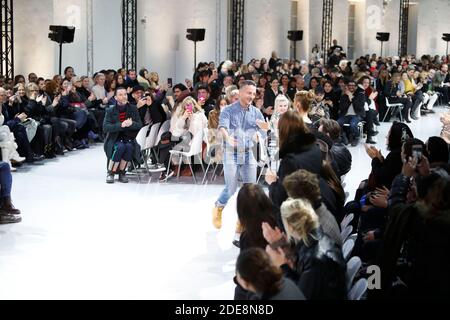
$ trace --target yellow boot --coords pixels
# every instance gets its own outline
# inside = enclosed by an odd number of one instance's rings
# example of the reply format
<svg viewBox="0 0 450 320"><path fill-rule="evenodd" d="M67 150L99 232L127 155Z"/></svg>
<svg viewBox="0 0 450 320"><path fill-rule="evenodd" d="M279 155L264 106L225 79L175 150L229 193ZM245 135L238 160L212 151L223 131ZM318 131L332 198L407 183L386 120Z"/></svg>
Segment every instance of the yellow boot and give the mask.
<svg viewBox="0 0 450 320"><path fill-rule="evenodd" d="M243 230L243 228L239 220L238 219L236 226L236 228L235 233L238 234L242 234Z"/></svg>
<svg viewBox="0 0 450 320"><path fill-rule="evenodd" d="M215 207L213 210L213 224L216 229L221 229L222 223L222 214L223 208L219 207Z"/></svg>

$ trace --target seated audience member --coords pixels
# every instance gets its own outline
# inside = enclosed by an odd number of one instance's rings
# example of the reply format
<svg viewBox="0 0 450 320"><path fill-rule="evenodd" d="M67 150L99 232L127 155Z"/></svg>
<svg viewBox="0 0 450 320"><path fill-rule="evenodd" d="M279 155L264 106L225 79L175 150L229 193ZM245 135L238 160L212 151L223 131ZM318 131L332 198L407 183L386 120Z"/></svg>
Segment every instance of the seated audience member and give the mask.
<svg viewBox="0 0 450 320"><path fill-rule="evenodd" d="M416 299L446 299L450 294L450 277L448 271L450 267L450 244L448 237L450 230L450 220L448 214L450 207L449 195L450 191L450 180L448 172L441 169L434 171L430 171L428 160L423 156L419 164L415 158L410 158L403 165L402 172L394 179L388 200L389 220L383 238L383 242L376 263L382 270L381 289L371 293L375 296L386 299L390 297ZM401 290L398 289L401 284Z"/></svg>
<svg viewBox="0 0 450 320"><path fill-rule="evenodd" d="M193 137L197 134L202 134L203 130L207 127L208 121L202 109L192 97L187 97L177 109L175 113L172 116L170 128L171 142L180 141L179 143L174 145L173 148L169 147L169 148L160 149L160 159L168 170L167 173L163 172L160 177L160 181L164 181L173 176L174 171L170 169L171 164L169 163L170 157L170 152L169 154L170 149L186 152L190 150ZM173 156L172 159L173 164L178 167L180 164L180 160L178 156ZM186 168L182 175L189 175L190 168ZM190 159L185 159L185 161L190 161Z"/></svg>
<svg viewBox="0 0 450 320"><path fill-rule="evenodd" d="M292 280L284 277L282 270L274 265L268 255L263 249L257 248L252 248L241 252L237 260L236 267L236 281L249 292L253 293L252 300L306 300L305 296Z"/></svg>
<svg viewBox="0 0 450 320"><path fill-rule="evenodd" d="M366 99L365 94L363 89L357 86L355 81L351 80L347 83L345 94L342 95L340 102L340 112L338 122L341 127L342 131L342 135L345 144L351 143L352 146L357 146L359 142L360 134L358 124L365 118L366 114L365 108ZM344 127L347 123L350 127L350 128L347 140L346 134Z"/></svg>
<svg viewBox="0 0 450 320"><path fill-rule="evenodd" d="M432 81L429 77L429 75L427 72L423 71L419 76L418 80L422 85L421 90L424 98L423 101L423 105L422 109L423 109L425 113L434 113L433 108L436 103L437 102L439 97L437 93L433 90Z"/></svg>
<svg viewBox="0 0 450 320"><path fill-rule="evenodd" d="M247 249L256 247L257 248L265 249L268 243L266 241L263 235L261 227L263 222L268 223L273 229L277 226L274 214L273 213L273 207L272 203L260 185L252 184L244 184L240 190L237 197L238 228L240 232L239 241L234 241L233 243L240 248L241 252ZM246 300L251 299L251 295L244 289L238 285L235 291L235 300Z"/></svg>
<svg viewBox="0 0 450 320"><path fill-rule="evenodd" d="M420 83L416 83L413 77L415 70L415 66L411 65L407 67L407 71L402 73L402 79L404 88L404 92L407 96L407 97L411 99L412 103L411 114L411 118L414 120L418 120L420 116L420 106L423 102L423 94L421 90L424 84Z"/></svg>
<svg viewBox="0 0 450 320"><path fill-rule="evenodd" d="M25 100L25 87L20 83L17 93L8 97L8 94L0 94L0 103L2 106L2 113L5 119L5 123L14 135L18 147L17 150L21 157L25 157L27 163L31 163L43 160L44 156L35 154L32 149L25 124L26 124L28 116L25 112L25 108L29 103L23 104Z"/></svg>
<svg viewBox="0 0 450 320"><path fill-rule="evenodd" d="M17 223L21 221L20 210L14 208L12 204L11 195L12 181L12 177L9 165L4 162L0 162L0 190L1 194L0 223L1 224Z"/></svg>
<svg viewBox="0 0 450 320"><path fill-rule="evenodd" d="M279 157L281 160L277 174L269 170L266 174L265 179L269 186L269 194L275 208L279 209L281 205L288 197L286 191L283 186L283 181L286 176L300 169L304 169L319 176L322 170L322 154L320 149L316 142L316 138L309 130L303 122L298 112L288 110L281 118L279 122ZM324 179L320 179L320 186L322 198L327 207L333 214L337 213L336 199L330 187ZM280 225L282 225L279 214L277 218Z"/></svg>
<svg viewBox="0 0 450 320"><path fill-rule="evenodd" d="M448 64L444 63L440 66L440 70L436 72L432 80L433 90L442 94L442 99L444 104L446 105L450 103L450 74L448 71Z"/></svg>
<svg viewBox="0 0 450 320"><path fill-rule="evenodd" d="M324 92L322 88L318 88L315 92L315 100L313 101L311 110L309 113L309 117L311 120L313 124L316 128L319 124L321 119L330 119L330 112L329 108L325 102L324 99Z"/></svg>
<svg viewBox="0 0 450 320"><path fill-rule="evenodd" d="M265 90L264 97L264 108L263 113L265 117L270 119L274 111L274 106L276 97L280 94L282 94L282 93L279 89L279 83L278 78L274 77L270 82L270 87Z"/></svg>
<svg viewBox="0 0 450 320"><path fill-rule="evenodd" d="M312 120L309 118L309 114L311 111L311 107L313 102L315 98L315 95L313 91L308 91L302 90L304 91L297 92L293 103L294 110L297 110L304 123L309 129L313 128L312 124Z"/></svg>
<svg viewBox="0 0 450 320"><path fill-rule="evenodd" d="M403 106L401 111L404 119L407 123L411 123L410 116L412 105L412 101L406 95L404 91L404 86L402 81L401 83L401 75L398 73L393 73L392 80L388 81L385 87L384 96L388 98L389 103L392 104L401 103ZM389 113L386 117L386 121L389 121L390 116Z"/></svg>
<svg viewBox="0 0 450 320"><path fill-rule="evenodd" d="M18 146L15 141L14 135L11 132L9 127L5 123L5 117L2 110L3 106L2 100L3 102L6 98L6 91L2 88L0 88L0 141L1 157L2 161L7 163L11 167L11 171L17 170L11 166L11 161L19 164L25 161L26 159L25 157L21 157L17 151Z"/></svg>
<svg viewBox="0 0 450 320"><path fill-rule="evenodd" d="M301 199L288 199L281 207L281 211L284 227L287 233L287 238L277 229L273 229L267 224L263 223L263 233L269 246L266 250L275 266L280 267L286 276L295 282L308 300L343 300L347 297L345 278L346 264L339 244L323 232L320 226L319 219L309 201ZM292 240L292 246L288 241Z"/></svg>
<svg viewBox="0 0 450 320"><path fill-rule="evenodd" d="M283 185L289 197L293 199L305 199L309 201L313 207L319 219L319 222L324 232L338 244L342 244L340 229L335 217L331 213L322 202L318 176L302 169L287 176L283 181Z"/></svg>
<svg viewBox="0 0 450 320"><path fill-rule="evenodd" d="M210 90L208 86L203 84L197 87L197 101L200 106L204 112L206 118L210 118L209 117L210 112L214 109L214 102L210 97Z"/></svg>
<svg viewBox="0 0 450 320"><path fill-rule="evenodd" d="M345 145L341 142L341 128L337 122L333 120L322 119L320 123L319 132L321 132L328 136L332 141L332 147L330 148L330 152L332 160L337 164L338 169L336 173L339 178L340 178L350 172L352 163L352 156L350 152Z"/></svg>
<svg viewBox="0 0 450 320"><path fill-rule="evenodd" d="M405 124L398 122L394 122L390 129L386 140L387 144L387 149L390 151L386 158L381 154L381 151L373 147L366 148L367 153L372 160L372 169L367 186L369 191L375 190L375 188L382 188L383 186L390 189L393 180L401 171L402 166L401 151L403 143L410 139L413 139L414 137L409 127Z"/></svg>
<svg viewBox="0 0 450 320"><path fill-rule="evenodd" d="M339 116L339 109L340 95L341 97L340 91L335 90L332 83L328 81L326 81L323 86L324 92L324 101L325 105L329 108L330 112L330 116L332 120L337 120Z"/></svg>
<svg viewBox="0 0 450 320"><path fill-rule="evenodd" d="M87 111L81 95L76 91L76 87L72 85L68 80L64 80L61 86L61 98L59 104L56 108L56 112L57 116L65 120L67 119L75 121L75 126L76 130L73 136L74 140L74 147L78 149L84 149L89 147L88 137L93 125L91 120L89 120Z"/></svg>
<svg viewBox="0 0 450 320"><path fill-rule="evenodd" d="M114 183L115 174L119 173L119 181L123 183L129 182L125 175L125 171L129 162L133 161L133 156L140 151L135 139L138 132L142 126L137 107L128 103L127 93L125 88L117 88L115 96L117 104L107 109L103 126L103 130L107 136L104 147L108 162L108 171L106 183Z"/></svg>
<svg viewBox="0 0 450 320"><path fill-rule="evenodd" d="M26 87L26 94L28 99L28 103L25 109L25 113L27 114L28 118L34 119L37 123L36 134L32 141L32 148L36 154L43 154L47 158L53 158L56 156L53 150L52 141L53 132L53 128L50 122L47 117L49 114L39 98L39 89L37 84L33 83L29 83Z"/></svg>
<svg viewBox="0 0 450 320"><path fill-rule="evenodd" d="M281 117L284 114L289 110L290 110L290 103L288 99L285 95L279 95L275 100L274 113L270 120L268 129L273 133L275 133L275 136L278 136L278 124Z"/></svg>
<svg viewBox="0 0 450 320"><path fill-rule="evenodd" d="M371 138L379 133L375 129L375 125L380 125L377 119L378 113L376 107L376 99L378 95L378 92L374 90L371 86L371 80L369 76L364 76L358 80L358 86L364 90L366 101L365 107L366 115L365 119L366 123L365 127L366 127L367 136L366 143L369 144L375 144L377 143Z"/></svg>
<svg viewBox="0 0 450 320"><path fill-rule="evenodd" d="M218 129L220 115L222 110L227 107L228 103L224 94L218 98L215 108L210 112L208 120L208 136L207 138L211 148L210 153L208 156L211 157L213 162L217 164L221 163L223 156L223 139L221 133ZM204 162L209 163L209 160Z"/></svg>

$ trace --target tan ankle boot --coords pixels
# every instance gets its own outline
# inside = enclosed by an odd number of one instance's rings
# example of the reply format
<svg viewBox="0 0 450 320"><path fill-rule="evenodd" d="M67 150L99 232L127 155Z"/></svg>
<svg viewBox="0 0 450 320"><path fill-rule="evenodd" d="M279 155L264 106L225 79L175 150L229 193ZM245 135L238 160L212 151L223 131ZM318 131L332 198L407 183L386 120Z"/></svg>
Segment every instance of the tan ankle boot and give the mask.
<svg viewBox="0 0 450 320"><path fill-rule="evenodd" d="M243 228L239 220L238 219L236 226L236 228L235 233L238 234L242 234L243 230Z"/></svg>
<svg viewBox="0 0 450 320"><path fill-rule="evenodd" d="M221 229L222 223L222 214L223 208L217 207L216 206L213 210L213 224L216 229Z"/></svg>

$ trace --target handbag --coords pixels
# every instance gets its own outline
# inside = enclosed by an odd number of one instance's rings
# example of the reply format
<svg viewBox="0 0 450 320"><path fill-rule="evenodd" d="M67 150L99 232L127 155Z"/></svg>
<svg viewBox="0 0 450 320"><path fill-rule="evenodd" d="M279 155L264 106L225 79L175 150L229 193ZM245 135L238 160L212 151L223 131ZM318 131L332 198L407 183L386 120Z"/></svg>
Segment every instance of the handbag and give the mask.
<svg viewBox="0 0 450 320"><path fill-rule="evenodd" d="M34 138L36 134L38 126L39 126L39 122L33 119L29 118L28 119L20 124L25 127L26 131L28 140L30 143Z"/></svg>

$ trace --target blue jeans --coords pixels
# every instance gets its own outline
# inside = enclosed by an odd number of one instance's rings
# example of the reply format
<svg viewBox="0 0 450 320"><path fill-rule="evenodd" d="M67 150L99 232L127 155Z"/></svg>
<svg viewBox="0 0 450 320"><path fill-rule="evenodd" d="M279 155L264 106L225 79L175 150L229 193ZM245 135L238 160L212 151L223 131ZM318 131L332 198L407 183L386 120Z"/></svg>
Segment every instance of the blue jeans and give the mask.
<svg viewBox="0 0 450 320"><path fill-rule="evenodd" d="M121 162L121 160L123 160L127 162L131 162L133 154L133 144L130 142L123 141L119 141L115 143L112 157L112 161L116 163Z"/></svg>
<svg viewBox="0 0 450 320"><path fill-rule="evenodd" d="M223 160L225 183L226 185L224 189L216 202L216 207L225 207L229 200L234 194L238 187L238 177L241 176L243 183L256 183L257 167L256 161L251 150L244 152L234 152L229 150L224 153Z"/></svg>
<svg viewBox="0 0 450 320"><path fill-rule="evenodd" d="M358 124L362 121L360 117L356 115L352 116L346 116L339 118L337 122L338 122L342 129L344 128L344 124L350 124L350 128L351 138L356 139L358 139L360 135Z"/></svg>
<svg viewBox="0 0 450 320"><path fill-rule="evenodd" d="M1 198L3 198L10 197L11 193L12 183L12 177L10 169L9 164L8 164L4 162L0 162L0 178Z"/></svg>
<svg viewBox="0 0 450 320"><path fill-rule="evenodd" d="M76 128L79 129L83 127L87 121L88 117L86 112L82 110L76 110L72 115L72 119L76 121Z"/></svg>

